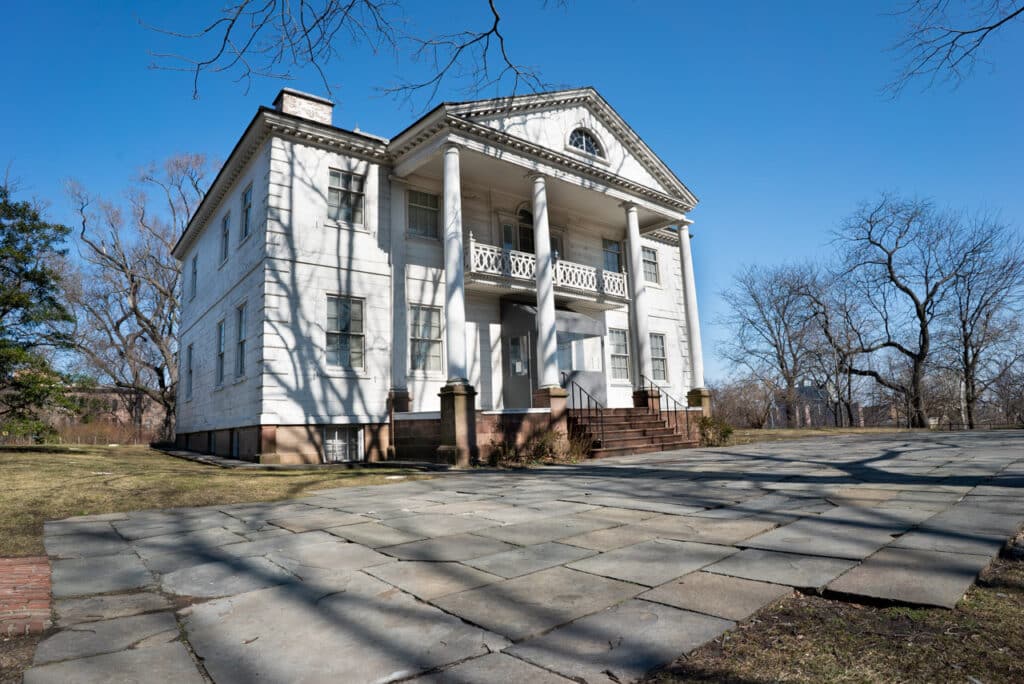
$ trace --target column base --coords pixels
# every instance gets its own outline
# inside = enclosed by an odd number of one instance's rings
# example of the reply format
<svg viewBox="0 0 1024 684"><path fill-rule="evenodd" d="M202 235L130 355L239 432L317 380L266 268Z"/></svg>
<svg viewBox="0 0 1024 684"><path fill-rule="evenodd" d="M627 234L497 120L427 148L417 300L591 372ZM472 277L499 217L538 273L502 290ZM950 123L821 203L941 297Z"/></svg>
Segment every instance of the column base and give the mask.
<svg viewBox="0 0 1024 684"><path fill-rule="evenodd" d="M633 395L633 406L636 408L645 408L652 412L656 412L660 410L660 400L661 394L659 389L655 388L648 388L646 389L634 390Z"/></svg>
<svg viewBox="0 0 1024 684"><path fill-rule="evenodd" d="M441 445L436 452L439 459L443 462L458 466L465 467L472 465L478 458L478 449L476 441L475 390L472 385L461 383L451 383L442 387L439 393L441 408Z"/></svg>
<svg viewBox="0 0 1024 684"><path fill-rule="evenodd" d="M701 407L702 415L706 417L711 417L711 392L706 388L694 388L687 393L687 402L689 407L694 408Z"/></svg>
<svg viewBox="0 0 1024 684"><path fill-rule="evenodd" d="M533 408L550 408L549 429L555 436L556 448L560 453L567 454L569 446L568 417L568 391L561 387L544 387L533 392Z"/></svg>
<svg viewBox="0 0 1024 684"><path fill-rule="evenodd" d="M385 458L388 460L396 460L398 457L394 443L393 438L395 432L393 417L394 413L404 413L409 411L411 406L411 396L407 389L393 389L388 392L387 404L389 419L389 429L388 444Z"/></svg>

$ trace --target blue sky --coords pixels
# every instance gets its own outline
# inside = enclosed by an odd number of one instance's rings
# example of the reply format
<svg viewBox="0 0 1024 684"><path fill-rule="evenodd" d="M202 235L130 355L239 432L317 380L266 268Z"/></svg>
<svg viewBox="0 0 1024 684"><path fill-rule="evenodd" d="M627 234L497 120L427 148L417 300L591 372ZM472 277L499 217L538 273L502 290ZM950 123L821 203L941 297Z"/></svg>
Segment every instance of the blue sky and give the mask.
<svg viewBox="0 0 1024 684"><path fill-rule="evenodd" d="M862 201L885 189L931 197L944 205L997 212L1018 229L1024 222L1024 26L1012 26L994 38L974 76L959 87L913 85L895 102L879 94L898 66L891 48L905 26L890 2L661 2L576 0L563 9L539 0L505 0L503 25L515 59L538 67L547 82L562 86L594 85L702 200L691 217L708 376L721 378L727 367L715 356L715 341L727 334L713 322L723 311L718 295L741 264L828 259L830 231ZM0 53L6 68L0 103L0 163L9 164L25 193L50 201L53 220L73 221L60 182L74 176L96 191L115 195L141 166L179 152L202 152L220 160L227 155L258 105L270 103L283 82L257 79L248 90L224 75L207 75L200 83L200 99L193 100L190 75L150 69L152 51L187 49L141 26L140 21L181 30L195 29L219 4L105 1L18 3L5 9L5 36ZM336 125L392 136L422 112L383 96L378 90L418 67L390 56L349 49L344 60L330 66ZM443 3L408 2L408 13L426 31L445 30L441 21L483 26L487 19L484 0ZM323 94L324 88L313 73L299 73L289 86ZM455 84L439 93L442 99L466 99Z"/></svg>

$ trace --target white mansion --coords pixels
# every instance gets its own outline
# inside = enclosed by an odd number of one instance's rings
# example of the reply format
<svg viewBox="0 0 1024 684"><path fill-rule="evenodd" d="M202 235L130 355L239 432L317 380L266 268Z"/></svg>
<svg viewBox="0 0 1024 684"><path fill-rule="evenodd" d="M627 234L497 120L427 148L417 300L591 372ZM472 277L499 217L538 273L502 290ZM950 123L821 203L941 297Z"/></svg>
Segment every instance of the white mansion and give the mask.
<svg viewBox="0 0 1024 684"><path fill-rule="evenodd" d="M631 407L657 411L668 396L707 410L688 226L696 198L594 89L582 89L440 105L389 140L332 126L332 102L286 88L251 120L173 251L183 271L177 430L179 447L270 463L424 457L464 463L496 439L521 439L530 430L564 429L569 415Z"/></svg>

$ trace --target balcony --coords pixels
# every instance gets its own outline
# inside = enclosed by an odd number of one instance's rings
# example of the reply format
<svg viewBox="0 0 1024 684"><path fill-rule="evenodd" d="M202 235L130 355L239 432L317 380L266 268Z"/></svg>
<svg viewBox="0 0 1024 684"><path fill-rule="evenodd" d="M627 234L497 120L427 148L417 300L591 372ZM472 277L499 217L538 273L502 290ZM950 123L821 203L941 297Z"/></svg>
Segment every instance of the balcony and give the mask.
<svg viewBox="0 0 1024 684"><path fill-rule="evenodd" d="M531 253L505 249L477 242L471 238L467 251L467 283L480 285L485 289L524 290L535 291L536 275L536 256ZM599 303L606 302L617 304L628 301L628 292L625 274L607 271L594 267L560 259L555 262L554 283L556 295Z"/></svg>

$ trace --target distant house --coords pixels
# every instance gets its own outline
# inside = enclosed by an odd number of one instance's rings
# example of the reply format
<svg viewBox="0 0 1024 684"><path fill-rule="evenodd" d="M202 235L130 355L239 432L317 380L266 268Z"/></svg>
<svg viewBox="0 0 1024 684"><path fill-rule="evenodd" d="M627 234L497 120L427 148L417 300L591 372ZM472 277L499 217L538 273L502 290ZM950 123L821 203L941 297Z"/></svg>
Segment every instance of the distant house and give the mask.
<svg viewBox="0 0 1024 684"><path fill-rule="evenodd" d="M333 126L331 101L285 88L271 107L258 109L173 251L183 270L177 439L180 447L269 462L306 462L422 456L425 448L442 460L463 463L500 436L564 426L566 406L645 407L661 396L707 407L688 228L697 199L596 91L588 88L441 105L390 139Z"/></svg>

